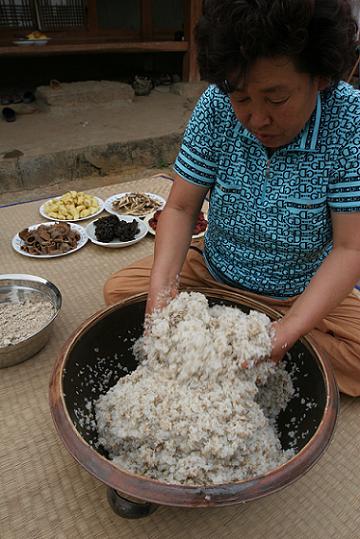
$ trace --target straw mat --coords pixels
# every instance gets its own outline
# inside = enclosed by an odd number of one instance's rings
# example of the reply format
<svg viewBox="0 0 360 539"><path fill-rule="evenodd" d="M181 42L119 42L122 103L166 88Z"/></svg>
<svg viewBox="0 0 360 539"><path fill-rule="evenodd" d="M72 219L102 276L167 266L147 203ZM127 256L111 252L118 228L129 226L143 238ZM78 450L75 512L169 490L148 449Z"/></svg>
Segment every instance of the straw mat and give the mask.
<svg viewBox="0 0 360 539"><path fill-rule="evenodd" d="M54 430L48 404L48 384L51 370L62 343L84 319L103 306L102 287L105 278L112 272L152 252L153 239L149 236L138 244L125 249L104 249L90 243L74 254L50 260L38 260L19 255L11 248L10 239L22 228L43 220L38 212L40 201L0 209L0 259L1 273L29 273L49 279L59 287L63 296L63 307L50 342L38 355L17 366L0 370L0 539L81 539L107 538L156 539L160 538L215 539L239 538L250 539L307 539L358 539L360 535L360 400L343 398L338 426L331 446L317 464L304 476L286 489L254 502L225 508L205 509L185 509L162 507L150 517L142 520L125 520L113 514L106 500L106 488L78 465L66 451ZM92 192L104 198L119 192L134 190L152 191L166 196L171 184L158 176L134 182L100 188Z"/></svg>

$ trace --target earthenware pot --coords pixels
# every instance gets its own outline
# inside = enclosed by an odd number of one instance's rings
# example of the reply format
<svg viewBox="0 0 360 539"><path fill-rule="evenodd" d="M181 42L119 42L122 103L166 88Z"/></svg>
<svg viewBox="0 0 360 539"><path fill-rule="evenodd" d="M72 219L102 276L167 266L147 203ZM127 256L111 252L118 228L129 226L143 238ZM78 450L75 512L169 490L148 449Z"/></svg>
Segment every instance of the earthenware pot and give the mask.
<svg viewBox="0 0 360 539"><path fill-rule="evenodd" d="M339 403L338 391L331 368L310 340L305 338L300 339L291 350L291 359L284 360L290 373L293 362L297 363L298 371L293 381L296 389L295 395L278 418L278 426L283 449L291 447L291 431L296 431L297 439L296 455L285 464L260 477L221 485L193 486L166 483L135 474L112 464L105 450L98 442L93 402L115 384L119 378L136 369L137 364L132 352L132 342L142 334L146 295L142 294L100 311L81 324L66 342L54 366L50 386L50 406L57 432L66 448L79 464L100 481L108 486L108 499L113 509L122 516L133 518L147 515L159 505L190 507L226 506L248 501L268 495L292 483L307 472L321 456L330 442L335 426ZM279 313L239 294L219 292L212 289L198 289L208 297L210 305L219 303L238 307L246 312L253 309L263 312L273 319L278 319ZM308 401L316 402L316 406L306 407Z"/></svg>

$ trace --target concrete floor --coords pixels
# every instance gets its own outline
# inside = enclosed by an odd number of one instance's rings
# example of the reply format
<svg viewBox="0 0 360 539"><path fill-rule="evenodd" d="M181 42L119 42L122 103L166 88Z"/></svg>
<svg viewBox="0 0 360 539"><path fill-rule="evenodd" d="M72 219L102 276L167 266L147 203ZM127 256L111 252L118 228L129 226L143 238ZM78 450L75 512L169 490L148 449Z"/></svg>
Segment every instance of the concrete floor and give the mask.
<svg viewBox="0 0 360 539"><path fill-rule="evenodd" d="M46 112L35 112L31 114L18 114L16 122L11 123L0 121L0 154L8 153L16 149L22 152L26 157L42 155L46 153L77 149L98 144L105 144L115 142L125 142L182 131L188 119L189 112L183 97L169 92L168 87L164 87L168 91L162 92L156 89L149 96L141 97L135 96L133 103L117 102L103 103L101 106L97 105L65 108L61 107L56 107Z"/></svg>
<svg viewBox="0 0 360 539"><path fill-rule="evenodd" d="M170 167L176 155L183 132L198 97L206 86L205 82L181 86L175 91L173 87L161 86L154 88L149 96L135 96L133 102L117 101L105 101L100 104L85 104L47 107L40 103L28 108L33 113L26 113L26 108L21 104L15 122L9 123L0 117L0 204L32 199L64 192L68 189L84 189L100 185L143 177Z"/></svg>

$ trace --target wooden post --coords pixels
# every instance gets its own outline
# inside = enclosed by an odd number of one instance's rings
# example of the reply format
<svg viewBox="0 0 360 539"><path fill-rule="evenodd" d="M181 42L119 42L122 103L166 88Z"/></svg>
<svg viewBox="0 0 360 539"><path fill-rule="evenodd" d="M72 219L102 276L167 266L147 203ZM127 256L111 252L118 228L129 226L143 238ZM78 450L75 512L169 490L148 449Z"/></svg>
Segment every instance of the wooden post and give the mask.
<svg viewBox="0 0 360 539"><path fill-rule="evenodd" d="M87 0L87 29L90 35L96 35L97 33L98 28L97 11L96 6L97 0Z"/></svg>
<svg viewBox="0 0 360 539"><path fill-rule="evenodd" d="M195 82L200 80L200 77L197 65L196 48L194 37L194 28L202 12L202 0L185 0L185 14L184 37L186 42L188 42L188 50L184 57L183 70L183 81Z"/></svg>
<svg viewBox="0 0 360 539"><path fill-rule="evenodd" d="M144 41L151 41L153 33L152 22L152 0L141 0L141 39Z"/></svg>

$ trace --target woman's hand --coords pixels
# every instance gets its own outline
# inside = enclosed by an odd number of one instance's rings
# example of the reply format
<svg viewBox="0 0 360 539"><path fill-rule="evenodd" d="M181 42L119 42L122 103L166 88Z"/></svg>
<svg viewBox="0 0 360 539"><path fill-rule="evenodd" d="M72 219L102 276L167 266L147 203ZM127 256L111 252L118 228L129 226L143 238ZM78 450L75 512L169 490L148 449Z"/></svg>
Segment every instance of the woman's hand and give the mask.
<svg viewBox="0 0 360 539"><path fill-rule="evenodd" d="M164 308L178 293L178 278L174 282L169 285L152 286L149 291L147 301L145 314L151 314L155 310L160 310Z"/></svg>
<svg viewBox="0 0 360 539"><path fill-rule="evenodd" d="M176 174L169 197L158 221L155 239L154 261L150 279L150 285L146 311L146 315L157 309L161 309L173 298L177 295L179 277L192 237L192 232L208 189L191 184Z"/></svg>
<svg viewBox="0 0 360 539"><path fill-rule="evenodd" d="M272 346L271 360L277 363L282 360L284 356L287 352L293 345L299 337L299 335L296 335L291 326L289 322L287 322L286 318L284 318L272 324L273 337Z"/></svg>

